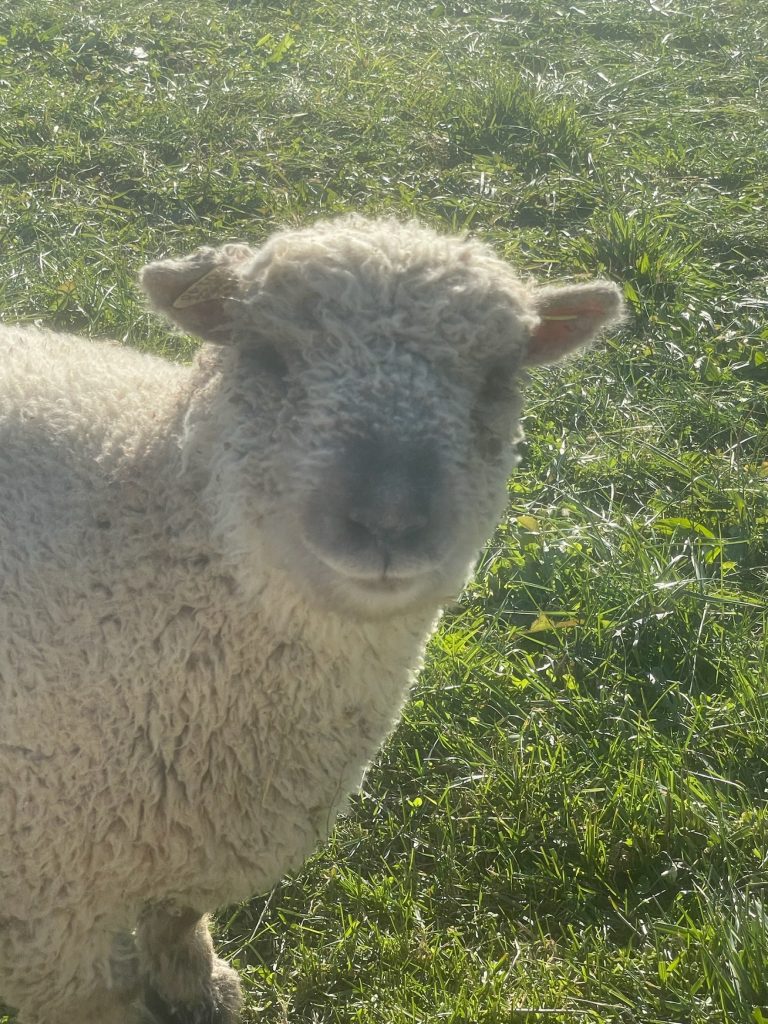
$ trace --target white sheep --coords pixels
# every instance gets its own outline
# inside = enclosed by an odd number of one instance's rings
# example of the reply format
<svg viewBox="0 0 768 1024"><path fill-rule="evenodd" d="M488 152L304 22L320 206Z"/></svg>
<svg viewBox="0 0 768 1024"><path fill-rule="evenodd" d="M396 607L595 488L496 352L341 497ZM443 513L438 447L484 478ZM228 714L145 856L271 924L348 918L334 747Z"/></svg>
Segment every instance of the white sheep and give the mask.
<svg viewBox="0 0 768 1024"><path fill-rule="evenodd" d="M191 368L128 349L20 327L0 331L0 994L26 1024L123 1024L131 1020L233 1024L242 1002L236 973L214 955L205 914L212 909L269 889L322 840L398 717L441 605L458 592L504 505L519 427L518 382L526 365L558 359L622 315L620 291L608 282L537 289L526 286L484 244L440 235L415 223L351 217L276 234L259 250L233 244L146 266L141 281L153 307L207 343Z"/></svg>

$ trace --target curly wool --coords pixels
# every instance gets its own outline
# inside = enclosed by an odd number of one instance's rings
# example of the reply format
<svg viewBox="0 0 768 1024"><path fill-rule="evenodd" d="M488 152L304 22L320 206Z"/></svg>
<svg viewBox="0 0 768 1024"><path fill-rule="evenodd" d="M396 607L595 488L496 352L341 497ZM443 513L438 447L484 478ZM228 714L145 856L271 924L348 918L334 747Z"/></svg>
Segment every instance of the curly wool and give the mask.
<svg viewBox="0 0 768 1024"><path fill-rule="evenodd" d="M15 784L0 788L1 969L34 955L23 943L36 924L47 932L50 907L58 907L73 936L98 919L107 951L112 932L132 926L144 902L178 896L202 911L267 889L303 859L329 828L341 799L358 786L362 772L396 719L433 614L378 626L313 613L282 575L267 574L260 582L264 600L244 599L213 548L193 490L185 485L179 442L194 372L128 350L41 333L4 331L4 395L13 398L17 413L5 420L0 458L0 623L3 700L0 775Z"/></svg>
<svg viewBox="0 0 768 1024"><path fill-rule="evenodd" d="M114 937L131 931L144 907L171 902L200 912L264 891L301 863L324 836L398 718L441 604L457 592L503 504L514 447L482 460L474 447L489 432L517 436L518 402L511 383L507 410L493 415L473 407L484 376L502 355L520 369L539 316L532 294L486 247L406 225L353 218L277 235L258 252L235 245L149 266L144 283L154 305L186 328L212 340L191 368L116 346L25 328L0 328L0 822L0 993L30 1021L58 1021L58 1008L95 989L116 989ZM435 527L451 533L418 591L408 580L407 599L356 591L295 538L318 528L303 510L365 432L393 444L417 437L440 458L446 510L435 514ZM254 364L264 341L280 344L280 359L301 368L284 388ZM614 288L600 284L605 306L581 332L586 338L620 312ZM599 301L584 289L581 304Z"/></svg>

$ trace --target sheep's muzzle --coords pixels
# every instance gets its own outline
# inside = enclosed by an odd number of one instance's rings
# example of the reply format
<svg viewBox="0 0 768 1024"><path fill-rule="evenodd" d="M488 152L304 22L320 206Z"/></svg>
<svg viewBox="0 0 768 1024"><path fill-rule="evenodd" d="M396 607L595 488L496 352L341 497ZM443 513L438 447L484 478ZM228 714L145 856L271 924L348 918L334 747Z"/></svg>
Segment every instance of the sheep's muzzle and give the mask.
<svg viewBox="0 0 768 1024"><path fill-rule="evenodd" d="M439 458L435 446L427 442L415 444L379 438L365 437L351 440L310 497L305 518L305 542L316 557L340 575L365 583L394 586L398 580L410 580L433 569L439 556L441 527L444 516Z"/></svg>

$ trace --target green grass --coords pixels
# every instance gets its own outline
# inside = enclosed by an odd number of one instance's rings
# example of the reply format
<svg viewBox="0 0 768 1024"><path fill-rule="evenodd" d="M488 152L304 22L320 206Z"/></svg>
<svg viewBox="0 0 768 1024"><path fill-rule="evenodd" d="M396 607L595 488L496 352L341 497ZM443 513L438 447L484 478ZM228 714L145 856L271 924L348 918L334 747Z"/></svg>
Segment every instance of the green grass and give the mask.
<svg viewBox="0 0 768 1024"><path fill-rule="evenodd" d="M768 4L763 0L494 0L307 0L292 6L255 0L16 2L0 16L0 301L5 319L37 319L186 357L191 345L146 316L133 284L139 265L163 253L236 237L258 242L276 225L345 210L394 211L484 236L522 269L541 278L606 274L623 283L633 316L623 332L583 359L534 376L529 395L523 468L510 484L510 507L462 600L446 617L406 717L329 846L271 894L219 915L217 935L247 982L248 1021L495 1024L547 1022L762 1024L768 1020L768 662L765 626L768 572L768 89Z"/></svg>

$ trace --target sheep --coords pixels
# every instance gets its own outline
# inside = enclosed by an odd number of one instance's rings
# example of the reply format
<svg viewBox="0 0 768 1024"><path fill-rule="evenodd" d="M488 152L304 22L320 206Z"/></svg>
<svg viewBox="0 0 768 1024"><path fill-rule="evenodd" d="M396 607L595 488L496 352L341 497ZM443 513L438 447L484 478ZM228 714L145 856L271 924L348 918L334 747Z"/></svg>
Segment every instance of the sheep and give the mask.
<svg viewBox="0 0 768 1024"><path fill-rule="evenodd" d="M622 316L621 292L609 281L537 288L524 283L482 242L439 234L419 223L351 216L276 233L259 249L230 244L148 264L140 278L152 308L204 342L192 367L126 348L26 327L3 327L0 340L0 994L26 1024L234 1024L243 1002L236 972L215 955L206 917L215 908L267 891L321 842L398 719L441 607L459 592L503 507L520 437L520 384L527 366L558 360Z"/></svg>

